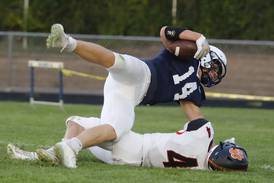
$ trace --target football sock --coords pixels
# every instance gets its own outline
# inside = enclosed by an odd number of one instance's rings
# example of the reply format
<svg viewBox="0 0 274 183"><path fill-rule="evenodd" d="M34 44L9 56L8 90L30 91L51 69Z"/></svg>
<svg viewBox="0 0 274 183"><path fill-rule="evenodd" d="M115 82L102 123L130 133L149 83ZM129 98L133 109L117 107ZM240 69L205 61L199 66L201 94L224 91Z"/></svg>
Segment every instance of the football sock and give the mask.
<svg viewBox="0 0 274 183"><path fill-rule="evenodd" d="M68 43L66 47L66 51L70 52L74 51L77 45L77 41L73 38L70 36L68 36L67 39L68 39Z"/></svg>
<svg viewBox="0 0 274 183"><path fill-rule="evenodd" d="M66 142L77 155L82 148L82 144L80 140L78 138L74 137L73 138L66 141Z"/></svg>
<svg viewBox="0 0 274 183"><path fill-rule="evenodd" d="M70 52L74 51L77 45L77 43L76 39L75 39L70 36L65 34L64 37L65 35L65 41L63 46L60 51L62 53L65 49L65 51Z"/></svg>

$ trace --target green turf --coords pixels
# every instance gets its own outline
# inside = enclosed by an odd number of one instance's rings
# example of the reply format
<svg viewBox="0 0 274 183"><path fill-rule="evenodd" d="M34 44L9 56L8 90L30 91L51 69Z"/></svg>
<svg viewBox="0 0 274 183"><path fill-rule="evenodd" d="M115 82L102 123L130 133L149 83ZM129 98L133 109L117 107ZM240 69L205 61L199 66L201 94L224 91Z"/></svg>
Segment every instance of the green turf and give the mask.
<svg viewBox="0 0 274 183"><path fill-rule="evenodd" d="M6 145L10 142L18 144L22 146L26 149L33 150L38 146L43 145L50 145L60 140L64 132L64 120L71 115L94 116L100 116L100 106L84 105L65 105L64 112L57 107L47 106L31 106L27 103L5 102L0 102L0 182L90 182L124 183L133 182L158 182L156 183L176 182L274 182L274 110L230 108L203 108L203 112L208 119L213 122L215 130L215 139L217 141L234 136L240 145L245 146L249 154L250 166L248 172L244 173L236 172L218 172L171 169L147 168L124 166L107 165L100 162L93 157L86 151L81 152L78 158L78 168L72 170L64 168L60 166L53 166L36 162L26 162L7 159L6 150ZM186 120L179 107L138 107L136 110L136 119L134 130L141 133L148 132L171 132L176 131L182 127Z"/></svg>

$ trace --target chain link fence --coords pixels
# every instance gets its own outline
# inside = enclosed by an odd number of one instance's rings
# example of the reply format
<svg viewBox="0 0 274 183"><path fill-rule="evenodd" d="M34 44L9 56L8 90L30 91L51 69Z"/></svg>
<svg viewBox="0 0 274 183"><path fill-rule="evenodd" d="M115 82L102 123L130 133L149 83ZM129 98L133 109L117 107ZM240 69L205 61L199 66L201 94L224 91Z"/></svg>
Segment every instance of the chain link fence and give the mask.
<svg viewBox="0 0 274 183"><path fill-rule="evenodd" d="M107 73L104 69L99 66L84 61L79 57L70 53L64 53L60 54L58 50L46 48L45 41L48 34L42 33L3 32L2 32L0 32L0 92L23 92L28 93L30 89L30 77L28 65L28 60L58 61L64 63L65 68L79 72L105 77ZM229 40L221 40L209 39L210 43L222 49L226 54L228 58L228 72L226 77L221 84L208 90L225 93L232 93L249 95L274 96L274 69L274 42L268 41L251 41ZM141 58L149 58L154 56L162 47L158 37L113 36L91 35L71 35L76 38L101 44L102 45L117 52L129 54ZM64 79L64 94L83 94L102 95L104 82L86 77L72 76L66 76ZM37 69L35 75L36 92L53 93L58 92L58 72L53 70Z"/></svg>

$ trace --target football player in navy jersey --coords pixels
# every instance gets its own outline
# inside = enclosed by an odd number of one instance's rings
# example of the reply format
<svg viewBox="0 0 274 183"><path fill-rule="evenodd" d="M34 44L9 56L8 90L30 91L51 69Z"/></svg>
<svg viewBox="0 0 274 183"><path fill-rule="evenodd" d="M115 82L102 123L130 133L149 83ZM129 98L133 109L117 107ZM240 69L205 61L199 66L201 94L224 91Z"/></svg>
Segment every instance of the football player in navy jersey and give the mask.
<svg viewBox="0 0 274 183"><path fill-rule="evenodd" d="M136 105L141 103L146 104L153 104L161 102L170 102L175 101L179 102L181 107L189 121L200 118L204 118L200 110L200 106L205 97L203 88L201 83L209 87L219 83L226 73L226 59L224 53L216 47L209 46L207 40L202 34L188 30L170 27L162 27L160 35L162 41L190 40L196 43L197 49L194 58L184 59L179 58L166 49L162 50L154 59L144 61L129 55L116 53L101 46L93 43L77 40L66 34L61 24L54 24L51 28L51 32L47 40L47 48L59 48L63 51L73 52L87 61L100 65L107 69L109 73L104 86L104 102L101 114L101 124L95 127L87 129L75 137L63 142L57 143L54 148L59 152L60 159L67 163L69 158L69 166L76 166L76 156L81 149L99 144L103 142L118 141L120 137L131 129L134 123L135 114L134 110Z"/></svg>

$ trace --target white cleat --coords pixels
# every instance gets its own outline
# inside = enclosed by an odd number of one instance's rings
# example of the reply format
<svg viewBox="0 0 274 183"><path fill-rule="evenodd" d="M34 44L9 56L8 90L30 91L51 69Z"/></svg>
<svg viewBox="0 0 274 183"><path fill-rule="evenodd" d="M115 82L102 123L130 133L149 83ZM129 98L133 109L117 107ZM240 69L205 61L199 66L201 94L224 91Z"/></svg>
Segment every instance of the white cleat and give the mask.
<svg viewBox="0 0 274 183"><path fill-rule="evenodd" d="M39 160L44 162L48 162L55 165L59 164L59 161L54 152L53 150L52 152L45 149L37 149L36 152Z"/></svg>
<svg viewBox="0 0 274 183"><path fill-rule="evenodd" d="M25 151L16 146L17 145L12 144L8 144L7 147L7 152L8 156L12 159L22 160L26 160L31 161L38 160L38 157L36 153L34 152Z"/></svg>
<svg viewBox="0 0 274 183"><path fill-rule="evenodd" d="M61 48L61 52L68 46L68 42L69 36L68 36L65 34L63 26L60 24L53 24L51 28L51 32L47 39L46 44L48 48Z"/></svg>
<svg viewBox="0 0 274 183"><path fill-rule="evenodd" d="M77 168L76 163L76 155L75 153L70 147L67 143L63 142L59 142L54 146L54 150L57 157L61 163L63 165L68 168Z"/></svg>

